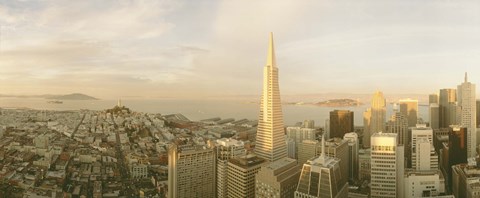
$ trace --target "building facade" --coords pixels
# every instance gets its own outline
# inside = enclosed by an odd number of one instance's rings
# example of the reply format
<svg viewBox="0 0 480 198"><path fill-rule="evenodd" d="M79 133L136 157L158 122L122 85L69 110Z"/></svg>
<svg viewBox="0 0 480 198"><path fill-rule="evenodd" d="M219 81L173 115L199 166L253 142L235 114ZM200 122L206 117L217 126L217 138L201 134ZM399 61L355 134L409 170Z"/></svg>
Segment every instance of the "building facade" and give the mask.
<svg viewBox="0 0 480 198"><path fill-rule="evenodd" d="M293 127L288 127L286 128L287 136L287 140L290 139L294 141L293 146L294 144L294 151L293 148L288 148L289 152L286 153L291 153L287 156L297 160L298 155L299 145L305 140L315 140L316 138L316 130L311 128ZM295 151L294 152L294 153L291 152Z"/></svg>
<svg viewBox="0 0 480 198"><path fill-rule="evenodd" d="M336 158L328 157L324 152L327 148L322 148L322 152L319 157L307 161L303 166L296 191L295 192L295 198L314 198L318 197L327 198L341 198L348 197L348 189L347 176L342 174L340 170L340 165L341 161ZM322 147L326 146L325 145L324 137L322 140Z"/></svg>
<svg viewBox="0 0 480 198"><path fill-rule="evenodd" d="M433 104L434 103L438 104L439 102L439 98L438 94L430 94L429 97L429 104Z"/></svg>
<svg viewBox="0 0 480 198"><path fill-rule="evenodd" d="M433 103L429 105L429 123L431 128L434 129L439 129L440 127L440 108L438 104L437 103Z"/></svg>
<svg viewBox="0 0 480 198"><path fill-rule="evenodd" d="M452 171L453 183L452 181L453 194L455 197L476 198L480 197L480 168L466 164L457 164L452 167Z"/></svg>
<svg viewBox="0 0 480 198"><path fill-rule="evenodd" d="M462 84L457 86L458 96L457 94L458 102L458 106L460 109L460 120L459 124L467 128L467 133L468 157L475 157L477 153L476 150L477 143L476 132L476 88L475 84L468 82L467 74L465 74L465 80Z"/></svg>
<svg viewBox="0 0 480 198"><path fill-rule="evenodd" d="M343 138L344 134L355 131L354 130L354 115L353 111L345 110L335 110L330 112L330 138Z"/></svg>
<svg viewBox="0 0 480 198"><path fill-rule="evenodd" d="M297 163L297 160L289 158L283 158L267 165L262 167L256 176L255 193L255 198L289 198L293 197L296 189L300 173L300 170Z"/></svg>
<svg viewBox="0 0 480 198"><path fill-rule="evenodd" d="M371 171L371 149L360 149L358 159L359 157L359 174L358 176L359 180L363 181L364 180L370 180L371 176L370 177Z"/></svg>
<svg viewBox="0 0 480 198"><path fill-rule="evenodd" d="M354 132L351 132L344 135L344 140L346 140L348 144L349 159L348 162L348 171L349 181L354 181L358 180L359 160L358 161L359 153L359 145L358 134Z"/></svg>
<svg viewBox="0 0 480 198"><path fill-rule="evenodd" d="M370 136L371 136L370 132L371 118L372 112L371 108L368 108L363 114L363 122L364 128L363 126L362 143L362 148L369 148L370 146Z"/></svg>
<svg viewBox="0 0 480 198"><path fill-rule="evenodd" d="M439 102L439 109L440 113L439 116L440 124L440 128L447 128L451 125L453 125L457 124L456 121L456 106L457 98L456 89L440 89Z"/></svg>
<svg viewBox="0 0 480 198"><path fill-rule="evenodd" d="M282 107L279 88L278 77L278 69L276 65L276 60L274 50L273 33L270 33L269 47L268 50L267 62L264 68L263 89L260 104L260 110L257 129L255 151L258 156L270 161L274 161L287 156L287 151L284 134L284 129Z"/></svg>
<svg viewBox="0 0 480 198"><path fill-rule="evenodd" d="M394 133L398 134L398 144L400 145L404 145L408 143L408 121L405 115L404 115L397 110L394 110L394 113L389 120L386 127L386 132L390 133Z"/></svg>
<svg viewBox="0 0 480 198"><path fill-rule="evenodd" d="M438 169L438 156L433 145L433 128L428 127L424 124L417 124L416 128L412 128L411 139L411 163L412 169L419 170L434 170Z"/></svg>
<svg viewBox="0 0 480 198"><path fill-rule="evenodd" d="M378 132L382 132L385 130L386 116L386 101L383 92L378 91L376 92L375 92L372 98L371 104L371 108L368 109L364 114L364 130L367 129L364 132L364 148L366 148L370 147L370 139L371 135Z"/></svg>
<svg viewBox="0 0 480 198"><path fill-rule="evenodd" d="M448 152L448 156L444 156L445 160L448 160L448 166L444 168L447 173L449 186L452 186L452 169L451 167L458 164L467 163L468 154L467 147L467 133L468 129L465 127L456 126L452 126L448 129L450 129L449 133Z"/></svg>
<svg viewBox="0 0 480 198"><path fill-rule="evenodd" d="M305 163L310 159L317 156L317 152L319 145L320 145L318 141L314 140L304 140L301 144L300 142L298 153L299 153L298 158L298 163L301 164Z"/></svg>
<svg viewBox="0 0 480 198"><path fill-rule="evenodd" d="M418 100L416 100L408 98L409 99L403 99L399 100L400 112L407 117L409 127L415 127L417 123L418 119Z"/></svg>
<svg viewBox="0 0 480 198"><path fill-rule="evenodd" d="M371 198L383 198L387 197L390 198L403 197L403 189L404 159L404 150L403 146L397 146L397 134L391 133L384 133L380 132L372 135L371 140Z"/></svg>
<svg viewBox="0 0 480 198"><path fill-rule="evenodd" d="M216 145L215 149L216 151L216 160L217 164L216 175L216 198L227 198L228 196L227 188L228 166L228 160L232 158L240 156L245 154L244 142L233 139L222 138L215 141Z"/></svg>
<svg viewBox="0 0 480 198"><path fill-rule="evenodd" d="M206 197L215 197L215 172L216 160L214 148L208 145L202 144L203 143L187 140L179 140L169 145L168 152L168 198L175 198Z"/></svg>
<svg viewBox="0 0 480 198"><path fill-rule="evenodd" d="M404 181L405 179L405 192L404 194L406 198L429 197L436 197L444 193L445 193L445 180L440 170L435 170L422 171L414 170L406 170Z"/></svg>
<svg viewBox="0 0 480 198"><path fill-rule="evenodd" d="M229 160L228 165L227 188L227 194L229 198L246 198L255 197L255 191L256 175L262 166L264 166L269 161L252 154L236 157Z"/></svg>

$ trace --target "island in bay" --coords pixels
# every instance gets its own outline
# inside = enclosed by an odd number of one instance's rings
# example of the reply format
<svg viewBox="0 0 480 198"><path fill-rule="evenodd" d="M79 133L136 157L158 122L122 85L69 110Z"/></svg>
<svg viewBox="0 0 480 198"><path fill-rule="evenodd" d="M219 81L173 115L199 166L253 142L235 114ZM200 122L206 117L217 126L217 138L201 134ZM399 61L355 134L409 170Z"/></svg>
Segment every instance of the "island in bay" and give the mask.
<svg viewBox="0 0 480 198"><path fill-rule="evenodd" d="M327 100L319 102L290 102L286 104L293 105L313 105L321 107L343 107L360 106L364 104L359 101L360 100L346 99L329 99L331 100Z"/></svg>

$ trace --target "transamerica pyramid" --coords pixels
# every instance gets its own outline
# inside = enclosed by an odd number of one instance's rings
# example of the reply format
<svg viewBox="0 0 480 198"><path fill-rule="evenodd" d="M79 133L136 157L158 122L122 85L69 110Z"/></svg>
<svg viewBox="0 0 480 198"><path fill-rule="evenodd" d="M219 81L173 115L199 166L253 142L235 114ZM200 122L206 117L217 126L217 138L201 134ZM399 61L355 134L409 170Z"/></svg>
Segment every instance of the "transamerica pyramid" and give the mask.
<svg viewBox="0 0 480 198"><path fill-rule="evenodd" d="M270 33L269 45L266 65L265 65L264 69L263 88L260 105L260 111L257 131L256 140L255 152L258 156L266 159L272 162L287 156L286 143L285 138L283 118L278 81L278 69L276 65L273 37L273 33Z"/></svg>

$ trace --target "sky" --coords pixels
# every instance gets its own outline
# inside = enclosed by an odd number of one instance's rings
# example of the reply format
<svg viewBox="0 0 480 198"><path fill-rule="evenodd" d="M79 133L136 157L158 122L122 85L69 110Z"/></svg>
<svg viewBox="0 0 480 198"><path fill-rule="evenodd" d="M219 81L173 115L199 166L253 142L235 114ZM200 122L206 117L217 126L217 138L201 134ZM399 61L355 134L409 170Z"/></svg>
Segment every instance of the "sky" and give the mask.
<svg viewBox="0 0 480 198"><path fill-rule="evenodd" d="M0 94L64 94L78 92L101 98L139 97L144 98L170 97L193 98L247 95L257 95L261 94L263 69L266 60L269 31L274 33L277 62L281 93L287 95L325 93L372 93L377 90L389 93L405 93L426 94L437 92L441 88L454 88L463 81L465 71L469 73L469 81L478 84L480 80L480 1L452 0L421 1L415 0L304 0L267 0L263 1L243 0L208 1L168 0L137 1L111 0L54 1L40 0L36 1L24 0L18 1L0 0Z"/></svg>

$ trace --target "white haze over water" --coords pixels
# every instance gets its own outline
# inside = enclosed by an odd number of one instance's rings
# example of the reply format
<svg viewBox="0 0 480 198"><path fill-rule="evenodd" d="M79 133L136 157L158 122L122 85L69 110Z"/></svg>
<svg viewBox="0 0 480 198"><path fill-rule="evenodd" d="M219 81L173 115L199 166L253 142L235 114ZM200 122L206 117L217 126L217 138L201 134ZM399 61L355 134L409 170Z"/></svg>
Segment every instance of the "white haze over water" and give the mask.
<svg viewBox="0 0 480 198"><path fill-rule="evenodd" d="M150 100L122 100L122 104L134 111L140 112L153 113L170 114L181 113L191 120L196 121L214 117L242 119L244 118L252 120L257 119L259 111L259 104L246 101L244 102L236 100L199 100L160 99L154 99ZM62 104L55 104L47 103L48 99L30 98L0 98L0 108L30 108L40 110L77 110L81 109L102 110L114 107L118 102L115 100L64 100ZM354 126L363 126L363 113L370 105L365 105L353 107L322 107L307 105L283 105L283 112L285 125L291 126L306 119L314 120L316 126L324 126L325 120L329 118L329 112L335 109L344 109L354 111ZM428 122L428 106L419 106L419 117ZM392 114L392 104L387 104L387 121Z"/></svg>

